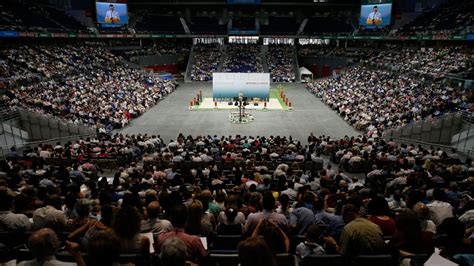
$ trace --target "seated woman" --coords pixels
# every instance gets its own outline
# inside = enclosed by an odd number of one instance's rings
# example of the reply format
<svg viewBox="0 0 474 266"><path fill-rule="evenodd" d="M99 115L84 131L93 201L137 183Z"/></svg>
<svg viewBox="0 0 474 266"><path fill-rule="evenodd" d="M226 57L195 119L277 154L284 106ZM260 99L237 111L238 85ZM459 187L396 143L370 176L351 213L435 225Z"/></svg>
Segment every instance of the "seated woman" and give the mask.
<svg viewBox="0 0 474 266"><path fill-rule="evenodd" d="M219 223L217 227L217 234L222 235L239 235L243 234L243 225L245 221L245 217L243 213L236 211L239 210L235 207L227 207L225 211L221 212L219 216Z"/></svg>
<svg viewBox="0 0 474 266"><path fill-rule="evenodd" d="M266 242L270 248L271 252L274 254L289 253L290 244L289 239L287 235L278 225L278 224L273 221L262 218L257 225L252 233L252 237L258 237L259 235L263 235L263 238Z"/></svg>
<svg viewBox="0 0 474 266"><path fill-rule="evenodd" d="M211 222L204 218L204 213L203 204L198 200L193 200L187 207L187 222L185 226L185 232L191 235L205 235L205 236L213 234L213 228Z"/></svg>
<svg viewBox="0 0 474 266"><path fill-rule="evenodd" d="M396 227L395 220L387 215L391 213L387 202L383 196L377 196L371 200L368 205L368 209L369 215L368 220L378 225L382 231L384 236L391 236L395 233Z"/></svg>
<svg viewBox="0 0 474 266"><path fill-rule="evenodd" d="M127 254L142 254L144 258L148 258L150 254L150 240L146 237L139 234L140 230L140 226L141 218L139 212L135 208L130 206L122 207L116 214L112 225L113 231L118 238L120 242L121 246L120 252Z"/></svg>
<svg viewBox="0 0 474 266"><path fill-rule="evenodd" d="M461 221L454 217L445 219L440 225L439 228L440 233L446 234L446 239L447 240L443 241L444 247L442 247L440 255L448 258L451 260L455 255L462 254L474 254L474 241L470 238L466 237L465 232L466 234L465 228Z"/></svg>
<svg viewBox="0 0 474 266"><path fill-rule="evenodd" d="M273 255L269 247L265 241L257 237L251 237L239 243L238 248L239 260L241 266L272 266L276 265Z"/></svg>
<svg viewBox="0 0 474 266"><path fill-rule="evenodd" d="M297 257L298 261L302 261L305 257L313 255L325 255L326 253L323 247L319 243L320 238L321 234L321 230L317 224L313 224L308 227L305 234L305 241L301 243L296 247L295 254Z"/></svg>
<svg viewBox="0 0 474 266"><path fill-rule="evenodd" d="M91 209L90 204L87 199L79 199L75 204L75 206L72 217L66 221L67 225L66 224L68 232L69 231L73 231L79 228L84 225L95 221L95 220L89 218L90 212Z"/></svg>
<svg viewBox="0 0 474 266"><path fill-rule="evenodd" d="M389 243L389 247L396 256L409 256L415 254L426 254L431 255L434 251L433 233L426 231L422 231L421 223L416 214L416 213L411 210L407 210L400 213L396 218L396 231Z"/></svg>
<svg viewBox="0 0 474 266"><path fill-rule="evenodd" d="M101 208L100 212L101 218L99 221L93 220L83 225L68 235L68 239L72 241L82 238L81 242L83 246L87 246L88 240L96 234L103 231L106 232L111 232L112 230L111 226L112 222L113 214L113 209L111 205L106 205Z"/></svg>

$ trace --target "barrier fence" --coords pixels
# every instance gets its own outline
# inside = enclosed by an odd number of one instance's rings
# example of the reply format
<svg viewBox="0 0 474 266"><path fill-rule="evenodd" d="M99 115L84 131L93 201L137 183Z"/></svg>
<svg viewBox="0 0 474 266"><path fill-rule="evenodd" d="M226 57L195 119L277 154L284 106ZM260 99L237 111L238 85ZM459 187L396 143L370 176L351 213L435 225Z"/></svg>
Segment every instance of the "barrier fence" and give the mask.
<svg viewBox="0 0 474 266"><path fill-rule="evenodd" d="M460 112L448 114L442 117L415 122L401 127L388 129L384 130L383 134L383 138L387 140L392 139L402 141L406 143L416 143L422 145L438 147L447 150L454 148L458 151L468 156L474 155L474 118L471 112L467 111L460 111Z"/></svg>
<svg viewBox="0 0 474 266"><path fill-rule="evenodd" d="M424 142L451 145L453 138L453 136L461 132L463 128L463 113L461 112L450 114L437 118L414 122L397 128L389 128L384 130L383 135L384 138L394 138L409 139Z"/></svg>
<svg viewBox="0 0 474 266"><path fill-rule="evenodd" d="M96 136L97 130L95 127L82 124L74 124L61 119L55 118L42 114L19 108L15 110L11 110L8 116L0 115L0 148L1 146L0 156L4 157L13 146L19 149L26 146L33 146L42 143L51 143L73 141L81 137Z"/></svg>

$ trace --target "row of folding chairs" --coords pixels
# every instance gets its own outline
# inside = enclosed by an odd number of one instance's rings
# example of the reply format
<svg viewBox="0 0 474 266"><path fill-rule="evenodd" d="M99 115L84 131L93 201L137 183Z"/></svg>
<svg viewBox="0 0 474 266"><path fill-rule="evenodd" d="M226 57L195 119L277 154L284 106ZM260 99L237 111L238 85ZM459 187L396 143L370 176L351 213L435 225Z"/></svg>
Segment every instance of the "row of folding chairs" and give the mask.
<svg viewBox="0 0 474 266"><path fill-rule="evenodd" d="M177 169L187 170L188 169L203 169L211 165L216 165L219 171L232 171L234 167L241 167L245 169L245 165L243 162L233 161L213 161L208 163L206 162L194 162L190 161L178 162L151 161L150 161L145 161L144 164L146 166L154 166L162 169L167 168L173 167ZM313 169L319 170L323 169L323 164L310 161L306 161L304 162L286 162L286 164L291 165L296 164L299 169L303 169L308 170ZM268 171L274 171L278 165L282 163L282 161L266 161L259 164L265 166L270 170Z"/></svg>
<svg viewBox="0 0 474 266"><path fill-rule="evenodd" d="M117 262L121 264L147 265L159 265L159 259L158 255L151 257L148 259L144 258L142 254L119 254ZM11 253L15 257L13 257L17 262L26 261L34 259L30 251L26 248L23 248ZM75 262L75 259L70 253L63 251L55 253L55 256L57 260L65 262ZM82 253L83 257L86 262L89 260L86 253ZM150 259L152 261L147 261Z"/></svg>
<svg viewBox="0 0 474 266"><path fill-rule="evenodd" d="M294 255L285 253L286 254L278 254L274 257L277 266L322 266L345 266L349 265L354 266L394 266L399 264L398 260L391 255L387 254L383 255L363 255L355 257L353 260L349 261L340 255L311 255L304 258L296 264L296 259ZM238 254L217 254L211 253L210 256L212 266L236 266L240 264ZM422 266L428 259L430 255L423 254L407 257L411 259L411 265L418 266Z"/></svg>
<svg viewBox="0 0 474 266"><path fill-rule="evenodd" d="M358 266L393 266L398 265L399 261L391 255L363 255L355 257L352 261L349 261L340 255L311 255L304 258L296 264L297 259L293 254L286 253L282 254L277 254L274 258L277 266L312 266L316 265L321 266L343 266L347 265ZM236 251L227 253L210 251L210 262L211 266L236 266L240 265L240 261ZM157 253L148 260L140 254L120 254L118 260L119 264L151 265L160 265L159 255ZM430 255L422 254L407 257L411 259L411 265L418 266L422 266L428 259ZM22 249L16 254L15 259L19 262L34 259L28 249ZM75 258L67 252L57 252L56 257L59 261L69 262L74 262ZM88 261L87 255L83 254L85 261Z"/></svg>

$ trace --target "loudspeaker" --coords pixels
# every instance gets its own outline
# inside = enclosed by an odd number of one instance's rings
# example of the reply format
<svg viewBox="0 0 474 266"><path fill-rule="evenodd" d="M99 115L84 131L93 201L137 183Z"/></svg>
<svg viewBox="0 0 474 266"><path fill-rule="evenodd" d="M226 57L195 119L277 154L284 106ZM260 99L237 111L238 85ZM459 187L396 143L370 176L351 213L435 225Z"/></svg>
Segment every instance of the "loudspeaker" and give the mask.
<svg viewBox="0 0 474 266"><path fill-rule="evenodd" d="M228 105L233 105L233 102L228 102Z"/></svg>

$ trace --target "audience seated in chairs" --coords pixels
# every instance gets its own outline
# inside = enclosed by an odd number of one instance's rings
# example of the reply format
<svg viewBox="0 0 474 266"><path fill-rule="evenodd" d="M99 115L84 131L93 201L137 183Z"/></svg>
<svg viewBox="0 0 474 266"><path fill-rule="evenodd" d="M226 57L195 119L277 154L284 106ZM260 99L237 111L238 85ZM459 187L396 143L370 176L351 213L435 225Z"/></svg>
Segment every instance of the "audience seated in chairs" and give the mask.
<svg viewBox="0 0 474 266"><path fill-rule="evenodd" d="M34 218L35 230L53 226L59 239L74 241L85 251L84 260L88 262L100 260L138 262L148 266L156 261L166 240L175 237L185 242L188 261L204 263L217 260L243 264L235 250L239 243L251 234L265 242L271 254L275 254L275 263L292 264L290 254L307 254L308 246L322 252L317 245L324 246L325 255L299 255L302 263L333 260L335 265L341 260L350 260L356 263L385 263L405 257L418 261L425 260L434 246L441 248L443 256L454 261L464 253L472 253L468 238L472 232L472 225L465 222L470 210L469 185L473 169L471 160L462 160L435 148L411 145L362 136L333 139L329 136L310 136L307 147L294 138L229 136L225 137L179 136L167 145L158 135L115 135L101 134L96 137L53 147L43 145L11 153L6 164L0 164L5 176L0 183L2 196L13 194L13 203L5 203L4 210ZM369 172L378 182L368 179L362 186L360 181L349 177L354 174L336 170L344 163L327 162L339 156L344 155L347 161L356 155L373 167ZM97 148L108 150L113 147L117 151L105 160L116 160L117 173L109 180L99 177L101 171L89 172L99 160L84 152ZM448 200L454 209L451 216L431 215L429 207L419 205L420 201L428 202L432 195L436 206L444 206L440 200ZM155 227L169 218L173 227L155 231L151 240L138 235L145 223ZM10 233L0 235L0 241L13 251L31 232L21 233L16 244L6 240L13 238ZM384 216L395 218L396 230L392 236L381 222L371 223L369 214L384 222ZM218 235L223 225L235 225L235 235ZM117 257L100 257L96 250L117 249ZM207 162L193 163L191 154L204 154L212 159ZM441 224L437 231L421 225L433 218ZM387 202L395 200L395 191L400 191L398 208L391 210ZM67 232L67 220L72 218L79 227L73 232ZM75 257L58 252L56 258L62 261L76 261ZM189 234L207 234L207 251L198 236ZM311 224L313 219L320 225L322 240ZM323 167L313 161L313 154L319 154L323 160ZM12 257L23 261L33 258L12 253ZM172 151L180 150L181 164L172 159L177 154ZM69 179L70 173L83 174L83 178ZM155 254L150 254L149 243L153 239ZM49 153L45 159L39 155L45 148ZM306 233L308 240L302 244L302 233ZM257 160L252 152L262 150ZM437 191L448 190L447 197ZM243 223L246 235L240 234ZM457 187L452 185L455 174ZM417 211L416 215L408 210L413 208ZM359 243L356 250L351 243ZM456 228L456 232L450 233L450 228ZM322 182L312 185L315 179ZM388 250L385 244L385 240L389 241ZM253 174L253 179L244 177ZM414 234L420 237L407 237Z"/></svg>

